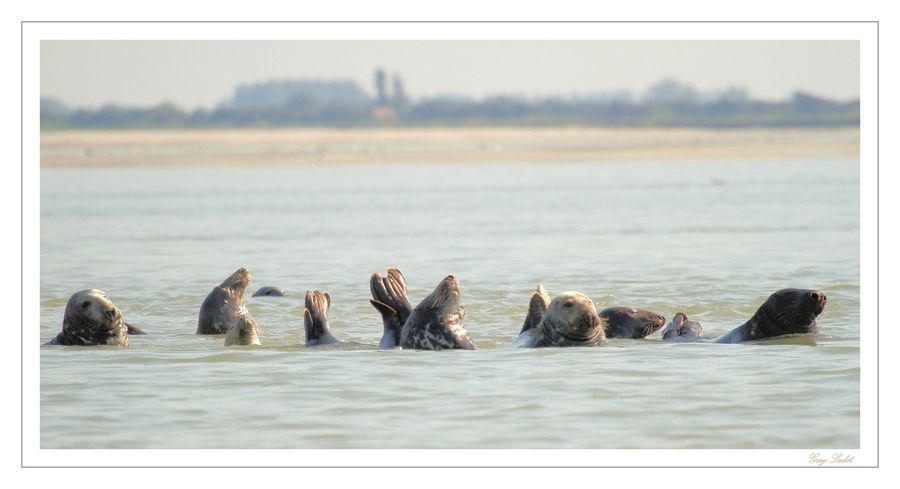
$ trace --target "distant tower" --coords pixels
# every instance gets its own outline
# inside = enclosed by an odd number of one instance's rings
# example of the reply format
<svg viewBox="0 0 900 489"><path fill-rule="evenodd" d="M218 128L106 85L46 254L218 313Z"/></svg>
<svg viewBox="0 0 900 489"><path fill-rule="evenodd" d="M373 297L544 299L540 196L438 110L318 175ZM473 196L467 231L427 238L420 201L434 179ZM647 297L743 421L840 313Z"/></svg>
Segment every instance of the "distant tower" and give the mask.
<svg viewBox="0 0 900 489"><path fill-rule="evenodd" d="M387 104L387 98L386 87L387 77L384 70L380 68L376 69L374 78L377 95L377 101L378 105L383 106Z"/></svg>
<svg viewBox="0 0 900 489"><path fill-rule="evenodd" d="M399 74L395 72L393 75L393 104L396 109L401 109L405 107L408 101L403 81Z"/></svg>

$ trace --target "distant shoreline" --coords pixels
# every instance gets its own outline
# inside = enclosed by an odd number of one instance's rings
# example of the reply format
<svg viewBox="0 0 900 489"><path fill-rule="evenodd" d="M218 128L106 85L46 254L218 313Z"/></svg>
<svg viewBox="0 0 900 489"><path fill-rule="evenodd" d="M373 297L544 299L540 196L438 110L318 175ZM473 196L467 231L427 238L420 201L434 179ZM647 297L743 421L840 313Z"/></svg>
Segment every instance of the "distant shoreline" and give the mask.
<svg viewBox="0 0 900 489"><path fill-rule="evenodd" d="M859 158L859 127L714 129L682 128L610 128L574 127L437 127L415 128L288 128L125 130L65 130L41 132L41 168L145 165L149 166L296 165L310 164L548 162L601 162L624 161L837 158Z"/></svg>

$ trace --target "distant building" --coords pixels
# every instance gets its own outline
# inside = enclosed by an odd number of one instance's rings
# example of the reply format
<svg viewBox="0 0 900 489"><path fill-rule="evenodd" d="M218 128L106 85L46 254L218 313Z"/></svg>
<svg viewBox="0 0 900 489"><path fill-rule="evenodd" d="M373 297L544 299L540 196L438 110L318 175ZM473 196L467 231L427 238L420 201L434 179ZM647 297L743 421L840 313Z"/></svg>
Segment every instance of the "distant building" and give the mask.
<svg viewBox="0 0 900 489"><path fill-rule="evenodd" d="M387 81L387 76L384 70L380 68L377 68L374 75L374 80L377 96L377 105L381 106L385 106L388 102L387 89L386 85Z"/></svg>

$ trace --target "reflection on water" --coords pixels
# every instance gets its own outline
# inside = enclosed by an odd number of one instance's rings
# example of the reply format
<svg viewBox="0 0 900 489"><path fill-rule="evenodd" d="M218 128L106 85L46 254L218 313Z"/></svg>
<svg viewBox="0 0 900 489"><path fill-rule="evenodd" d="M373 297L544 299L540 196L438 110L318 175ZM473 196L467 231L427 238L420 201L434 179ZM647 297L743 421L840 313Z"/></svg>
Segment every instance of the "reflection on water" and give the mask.
<svg viewBox="0 0 900 489"><path fill-rule="evenodd" d="M128 349L55 347L41 348L41 446L45 448L386 447L519 448L782 448L859 446L859 189L857 161L749 161L617 164L395 165L164 169L144 168L43 170L41 188L41 338L46 341L57 333L65 301L73 291L94 287L106 290L129 319L150 335L132 338ZM590 295L599 307L628 304L656 311L669 318L679 310L702 322L705 336L716 336L744 322L773 290L790 286L822 289L830 297L816 341L789 340L748 345L667 344L657 340L613 340L605 348L526 350L509 348L522 323L531 291L540 281L553 293L576 289ZM448 273L460 277L468 332L480 350L471 352L383 351L351 347L303 348L303 291L327 289L334 299L330 315L333 334L344 340L377 344L381 334L380 316L369 304L368 276L389 266L399 266L408 278L412 303L421 299ZM199 306L208 291L241 265L254 272L246 303L260 325L262 347L224 348L221 337L194 336ZM287 297L248 297L262 285L283 287ZM142 416L121 416L138 405Z"/></svg>

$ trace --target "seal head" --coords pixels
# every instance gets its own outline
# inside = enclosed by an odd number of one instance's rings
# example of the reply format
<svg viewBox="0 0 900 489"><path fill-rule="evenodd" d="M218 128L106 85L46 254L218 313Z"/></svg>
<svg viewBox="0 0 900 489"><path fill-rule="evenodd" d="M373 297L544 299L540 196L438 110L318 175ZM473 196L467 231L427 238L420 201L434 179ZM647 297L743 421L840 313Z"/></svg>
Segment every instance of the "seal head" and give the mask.
<svg viewBox="0 0 900 489"><path fill-rule="evenodd" d="M443 279L437 286L434 291L413 309L401 331L400 346L406 349L437 350L450 349L475 349L475 345L471 341L463 325L465 312L463 307L459 304L460 292L458 279L451 275Z"/></svg>
<svg viewBox="0 0 900 489"><path fill-rule="evenodd" d="M331 333L329 329L327 313L330 308L331 302L331 298L329 294L318 291L306 291L305 298L304 323L306 337L305 346L313 346L337 343L340 342Z"/></svg>
<svg viewBox="0 0 900 489"><path fill-rule="evenodd" d="M540 323L535 329L530 341L524 346L535 347L566 346L596 346L606 344L605 327L605 321L598 315L591 299L587 296L578 292L564 292L556 297L550 302Z"/></svg>
<svg viewBox="0 0 900 489"><path fill-rule="evenodd" d="M388 268L386 276L382 277L377 272L373 273L370 279L370 287L372 295L370 302L381 315L384 327L383 335L379 344L379 348L394 348L399 346L402 329L413 310L407 295L407 285L404 275L396 268Z"/></svg>
<svg viewBox="0 0 900 489"><path fill-rule="evenodd" d="M97 289L88 289L77 292L70 297L66 305L62 323L62 331L48 343L58 345L103 345L128 346L128 328L122 318L122 314L119 308L115 306L106 293Z"/></svg>
<svg viewBox="0 0 900 489"><path fill-rule="evenodd" d="M702 331L702 325L697 321L689 319L687 315L679 311L669 324L668 323L662 333L662 339L668 341L693 341L699 338Z"/></svg>
<svg viewBox="0 0 900 489"><path fill-rule="evenodd" d="M247 328L252 324L252 328L256 330L256 323L252 316L243 303L243 294L251 278L250 272L244 268L240 268L227 278L210 292L202 304L199 313L197 334L226 334L232 327Z"/></svg>
<svg viewBox="0 0 900 489"><path fill-rule="evenodd" d="M665 318L657 313L628 307L612 307L602 310L598 315L605 320L607 325L605 333L607 338L626 338L637 339L644 338L662 328L665 323Z"/></svg>
<svg viewBox="0 0 900 489"><path fill-rule="evenodd" d="M793 334L818 334L817 318L823 311L828 298L823 292L812 289L804 289L788 288L777 291L769 296L752 317L747 322L715 340L718 343L734 343L764 339Z"/></svg>
<svg viewBox="0 0 900 489"><path fill-rule="evenodd" d="M273 297L281 297L286 295L286 292L282 289L277 287L271 286L265 286L258 289L251 297L264 297L268 296Z"/></svg>

